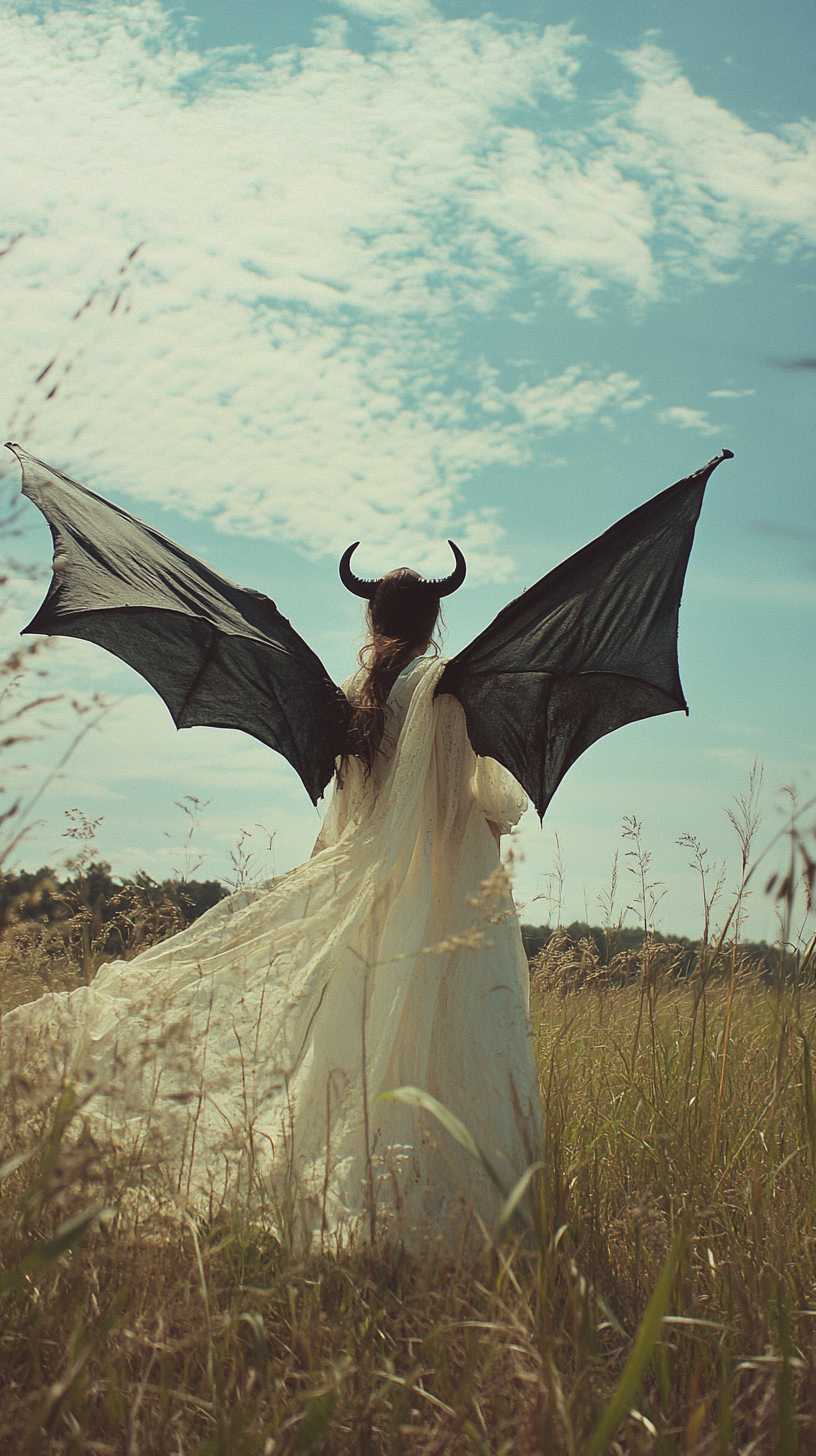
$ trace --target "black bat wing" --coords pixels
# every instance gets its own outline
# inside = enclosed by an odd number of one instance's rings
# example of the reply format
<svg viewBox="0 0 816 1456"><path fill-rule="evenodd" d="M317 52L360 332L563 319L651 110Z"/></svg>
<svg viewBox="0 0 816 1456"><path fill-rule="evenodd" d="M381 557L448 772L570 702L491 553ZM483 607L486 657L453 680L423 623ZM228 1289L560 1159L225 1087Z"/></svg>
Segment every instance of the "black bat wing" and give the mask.
<svg viewBox="0 0 816 1456"><path fill-rule="evenodd" d="M14 445L9 445L23 465L23 493L41 510L49 524L54 544L53 578L45 600L25 632L72 636L95 642L136 669L162 696L178 728L205 725L241 729L281 753L299 774L313 802L317 802L334 773L337 757L346 751L350 705L314 653L266 595L234 585L160 533Z"/></svg>
<svg viewBox="0 0 816 1456"><path fill-rule="evenodd" d="M688 711L680 680L677 652L678 614L685 574L705 488L713 469L733 452L725 451L705 466L636 509L509 604L480 636L447 664L436 693L452 693L464 706L471 745L477 754L496 758L518 779L542 816L565 772L592 743L625 723L677 710Z"/></svg>

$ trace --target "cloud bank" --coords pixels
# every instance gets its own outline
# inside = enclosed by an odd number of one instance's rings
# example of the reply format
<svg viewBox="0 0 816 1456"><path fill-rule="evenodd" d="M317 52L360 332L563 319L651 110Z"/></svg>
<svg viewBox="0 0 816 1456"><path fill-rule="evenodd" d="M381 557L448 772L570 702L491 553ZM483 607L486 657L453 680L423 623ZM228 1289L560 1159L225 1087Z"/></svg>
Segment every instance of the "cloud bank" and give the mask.
<svg viewBox="0 0 816 1456"><path fill-rule="evenodd" d="M263 64L241 51L197 52L154 0L126 5L94 0L81 5L6 6L0 19L0 87L5 113L0 179L1 366L13 436L91 485L211 517L226 531L274 536L308 552L338 551L356 537L438 570L448 560L437 544L455 531L478 574L500 574L494 512L467 506L467 483L488 467L529 461L543 437L647 404L645 388L621 371L593 372L578 363L547 378L472 350L473 327L520 306L531 319L555 295L584 317L620 296L640 308L674 290L727 279L762 247L786 256L815 238L814 129L804 122L772 134L757 132L692 88L669 56L650 45L621 57L621 85L602 107L581 107L581 39L566 26L512 27L492 19L447 20L422 0L357 0L345 7L380 26L366 55L352 49L341 14L329 15L310 46L279 51ZM706 416L674 406L665 421L707 433Z"/></svg>

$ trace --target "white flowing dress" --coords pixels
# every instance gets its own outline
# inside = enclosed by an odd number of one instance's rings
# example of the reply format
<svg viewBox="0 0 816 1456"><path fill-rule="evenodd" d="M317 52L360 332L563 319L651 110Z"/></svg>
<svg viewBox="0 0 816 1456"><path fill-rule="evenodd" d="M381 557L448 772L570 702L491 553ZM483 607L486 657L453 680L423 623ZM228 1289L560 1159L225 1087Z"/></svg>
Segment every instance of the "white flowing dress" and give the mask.
<svg viewBox="0 0 816 1456"><path fill-rule="evenodd" d="M272 1221L296 1216L307 1231L371 1234L384 1230L415 1243L454 1226L471 1210L487 1221L496 1216L498 1197L483 1170L430 1115L379 1095L409 1085L426 1091L462 1120L508 1186L536 1154L541 1112L529 1023L528 972L515 908L488 821L508 832L527 804L517 781L491 759L476 759L468 741L463 710L452 695L433 696L444 662L420 658L400 675L390 696L383 750L368 778L355 758L343 767L311 860L281 877L223 900L184 931L127 962L103 964L91 985L21 1006L3 1018L2 1057L13 1093L67 1077L87 1100L84 1110L94 1136L141 1153L172 1196L197 1209L240 1198L261 1201Z"/></svg>

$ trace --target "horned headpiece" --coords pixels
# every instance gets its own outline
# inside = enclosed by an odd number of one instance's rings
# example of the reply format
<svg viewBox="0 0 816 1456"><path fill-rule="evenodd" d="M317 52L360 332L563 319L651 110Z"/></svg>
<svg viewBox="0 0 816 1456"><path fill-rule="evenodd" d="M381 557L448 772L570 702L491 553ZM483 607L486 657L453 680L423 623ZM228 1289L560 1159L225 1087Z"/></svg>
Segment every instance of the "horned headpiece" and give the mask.
<svg viewBox="0 0 816 1456"><path fill-rule="evenodd" d="M465 579L467 569L464 555L454 542L449 540L449 545L454 555L456 563L454 570L449 576L441 579L426 580L418 574L407 568L411 575L436 598L441 598L450 594L459 588ZM352 593L370 601L373 597L382 579L366 580L356 577L351 569L350 562L353 554L360 542L355 542L344 553L339 565L340 578L346 588Z"/></svg>

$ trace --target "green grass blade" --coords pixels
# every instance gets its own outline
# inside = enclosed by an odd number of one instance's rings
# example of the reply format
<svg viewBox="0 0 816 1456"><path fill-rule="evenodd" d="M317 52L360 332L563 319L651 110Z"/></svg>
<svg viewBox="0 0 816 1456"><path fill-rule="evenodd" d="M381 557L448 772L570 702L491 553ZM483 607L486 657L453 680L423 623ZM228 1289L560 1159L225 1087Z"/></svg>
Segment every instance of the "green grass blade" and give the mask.
<svg viewBox="0 0 816 1456"><path fill-rule="evenodd" d="M76 1244L105 1211L102 1205L96 1205L73 1216L62 1223L52 1238L38 1244L20 1261L7 1270L0 1278L0 1295L22 1284L26 1275L47 1269L64 1253Z"/></svg>
<svg viewBox="0 0 816 1456"><path fill-rule="evenodd" d="M481 1165L488 1176L504 1197L508 1198L508 1190L485 1153L479 1146L466 1126L442 1104L430 1094L417 1087L405 1086L390 1092L380 1094L377 1100L387 1101L391 1100L400 1102L417 1110L423 1111L434 1116L459 1145L476 1161Z"/></svg>
<svg viewBox="0 0 816 1456"><path fill-rule="evenodd" d="M728 1357L724 1352L722 1358L722 1372L718 1404L718 1456L730 1456L732 1449L733 1423L733 1396L732 1381Z"/></svg>
<svg viewBox="0 0 816 1456"><path fill-rule="evenodd" d="M644 1370L660 1334L662 1320L668 1306L675 1274L687 1240L687 1229L682 1225L676 1235L666 1261L644 1315L628 1359L617 1386L605 1410L597 1423L582 1456L603 1456L620 1425L626 1418L635 1400Z"/></svg>
<svg viewBox="0 0 816 1456"><path fill-rule="evenodd" d="M534 1175L545 1167L544 1162L538 1161L528 1167L517 1182L506 1199L501 1210L497 1226L496 1237L500 1238L514 1214L518 1211L528 1225L531 1221L529 1210L519 1207L524 1196Z"/></svg>
<svg viewBox="0 0 816 1456"><path fill-rule="evenodd" d="M816 1170L816 1101L814 1094L811 1050L808 1038L802 1033L803 1049L803 1086L809 1154L812 1167Z"/></svg>
<svg viewBox="0 0 816 1456"><path fill-rule="evenodd" d="M781 1360L778 1389L777 1456L797 1456L796 1410L793 1362L794 1353L787 1293L784 1280L780 1279L778 1285L778 1309L779 1337Z"/></svg>
<svg viewBox="0 0 816 1456"><path fill-rule="evenodd" d="M34 1148L17 1154L5 1161L0 1167L0 1182L4 1181L19 1167L31 1160L37 1150L38 1149Z"/></svg>

